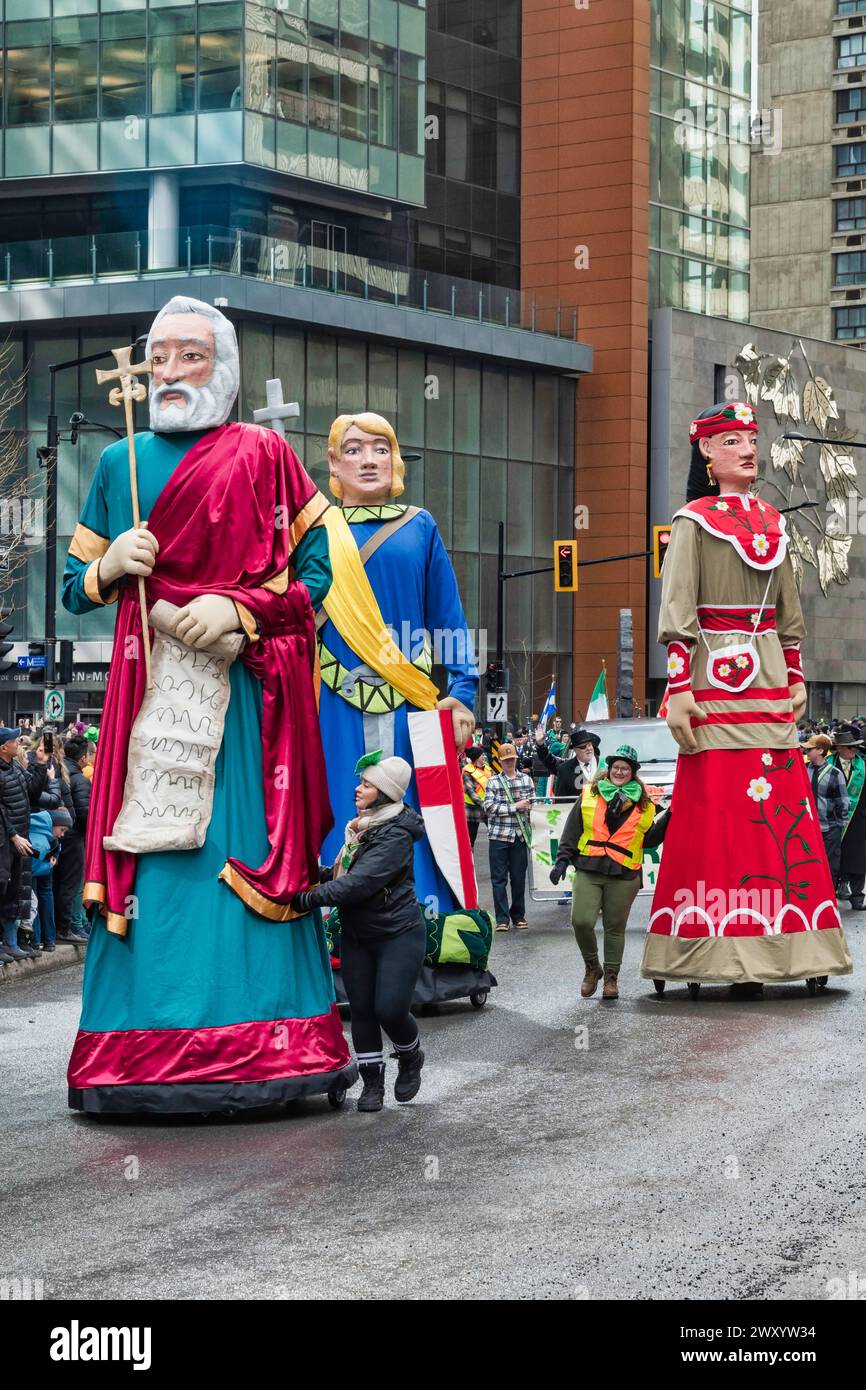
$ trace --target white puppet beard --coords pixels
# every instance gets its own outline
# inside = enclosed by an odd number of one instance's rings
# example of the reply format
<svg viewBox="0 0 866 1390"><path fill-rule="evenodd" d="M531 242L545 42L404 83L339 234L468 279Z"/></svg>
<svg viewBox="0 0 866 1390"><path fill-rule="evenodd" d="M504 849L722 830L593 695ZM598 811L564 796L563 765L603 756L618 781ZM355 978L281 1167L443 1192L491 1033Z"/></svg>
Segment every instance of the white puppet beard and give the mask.
<svg viewBox="0 0 866 1390"><path fill-rule="evenodd" d="M224 363L216 362L210 381L200 387L181 382L151 387L149 405L151 430L156 433L201 430L219 427L227 420L237 392L237 383L230 368ZM184 398L185 404L172 403L166 406L161 404L163 398L170 393L180 393Z"/></svg>

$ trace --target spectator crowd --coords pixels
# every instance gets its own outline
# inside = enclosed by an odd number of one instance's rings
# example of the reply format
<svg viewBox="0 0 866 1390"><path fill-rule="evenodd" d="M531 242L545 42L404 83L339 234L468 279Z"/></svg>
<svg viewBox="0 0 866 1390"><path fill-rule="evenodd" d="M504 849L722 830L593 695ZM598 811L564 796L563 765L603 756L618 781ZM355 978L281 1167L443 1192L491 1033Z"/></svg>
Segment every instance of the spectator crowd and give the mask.
<svg viewBox="0 0 866 1390"><path fill-rule="evenodd" d="M17 728L0 725L0 922L2 929L0 964L5 969L16 963L55 952L57 944L86 943L90 928L82 902L85 838L98 730L93 726L69 724L62 734L49 725L22 720Z"/></svg>

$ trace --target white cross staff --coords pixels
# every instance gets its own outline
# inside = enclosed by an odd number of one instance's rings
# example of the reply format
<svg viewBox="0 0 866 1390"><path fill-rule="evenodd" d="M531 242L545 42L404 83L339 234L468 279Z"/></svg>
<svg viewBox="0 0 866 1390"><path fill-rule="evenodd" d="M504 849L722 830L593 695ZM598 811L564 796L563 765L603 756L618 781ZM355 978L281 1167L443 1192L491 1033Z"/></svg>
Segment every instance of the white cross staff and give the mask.
<svg viewBox="0 0 866 1390"><path fill-rule="evenodd" d="M298 402L284 403L283 398L282 385L280 379L268 379L266 383L266 393L267 407L253 411L253 418L255 423L265 425L286 437L285 424L285 419L299 416L300 408Z"/></svg>

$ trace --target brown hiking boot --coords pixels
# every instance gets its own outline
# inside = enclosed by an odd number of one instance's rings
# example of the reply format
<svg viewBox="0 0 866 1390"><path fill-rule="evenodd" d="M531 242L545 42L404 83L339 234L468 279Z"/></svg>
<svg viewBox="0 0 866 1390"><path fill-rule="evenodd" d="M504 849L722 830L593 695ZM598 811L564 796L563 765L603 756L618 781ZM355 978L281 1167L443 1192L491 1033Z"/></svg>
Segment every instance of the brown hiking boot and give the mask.
<svg viewBox="0 0 866 1390"><path fill-rule="evenodd" d="M602 977L602 968L598 959L586 961L586 968L584 978L581 984L580 992L582 998L588 998L594 995L599 982Z"/></svg>
<svg viewBox="0 0 866 1390"><path fill-rule="evenodd" d="M619 996L618 989L618 970L607 967L604 968L604 982L602 994L602 999L607 1000L617 1000Z"/></svg>

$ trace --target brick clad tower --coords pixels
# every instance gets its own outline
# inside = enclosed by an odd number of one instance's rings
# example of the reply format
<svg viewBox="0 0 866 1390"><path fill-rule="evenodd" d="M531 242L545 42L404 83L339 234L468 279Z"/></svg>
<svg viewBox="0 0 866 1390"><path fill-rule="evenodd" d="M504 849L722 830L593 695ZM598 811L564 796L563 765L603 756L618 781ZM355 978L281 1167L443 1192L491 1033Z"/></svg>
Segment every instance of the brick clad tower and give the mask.
<svg viewBox="0 0 866 1390"><path fill-rule="evenodd" d="M523 289L578 306L578 337L594 349L594 371L580 382L577 403L575 502L589 508L588 528L576 532L581 560L647 548L648 247L650 0L523 0L521 282ZM619 608L630 607L634 626L635 701L643 707L646 657L646 563L640 560L582 570L574 615L574 714L584 711L604 657L607 661L611 714L614 708Z"/></svg>

